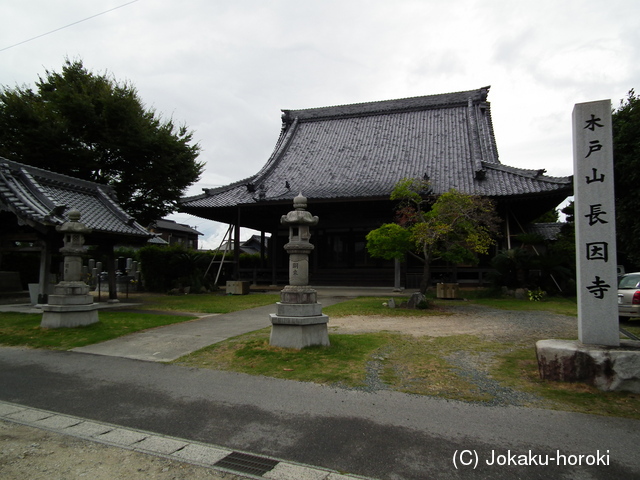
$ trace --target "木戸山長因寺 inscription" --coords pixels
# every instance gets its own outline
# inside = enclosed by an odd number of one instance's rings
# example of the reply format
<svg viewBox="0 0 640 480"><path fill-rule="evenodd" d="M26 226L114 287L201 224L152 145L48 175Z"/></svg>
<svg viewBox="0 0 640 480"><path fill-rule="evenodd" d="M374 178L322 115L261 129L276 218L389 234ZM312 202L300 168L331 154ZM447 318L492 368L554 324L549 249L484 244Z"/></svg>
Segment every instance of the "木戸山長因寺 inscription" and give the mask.
<svg viewBox="0 0 640 480"><path fill-rule="evenodd" d="M615 210L611 105L610 99L574 105L573 118L574 179L578 305L578 327L579 339L582 343L615 346L620 345L617 305L617 265L615 230Z"/></svg>

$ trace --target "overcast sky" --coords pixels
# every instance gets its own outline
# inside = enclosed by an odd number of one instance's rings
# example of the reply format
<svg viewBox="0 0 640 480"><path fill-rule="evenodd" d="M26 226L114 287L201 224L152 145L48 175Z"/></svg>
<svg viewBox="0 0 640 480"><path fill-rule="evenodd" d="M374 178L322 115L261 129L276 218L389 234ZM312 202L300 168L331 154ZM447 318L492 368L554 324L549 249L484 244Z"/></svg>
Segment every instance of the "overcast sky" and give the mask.
<svg viewBox="0 0 640 480"><path fill-rule="evenodd" d="M200 159L207 163L202 179L186 193L201 194L201 189L224 185L253 175L266 163L279 134L281 109L299 109L445 93L491 86L489 98L501 163L529 169L545 168L550 176L572 175L571 114L574 104L610 98L615 108L631 88L640 89L640 3L636 0L259 0L5 0L0 3L0 84L5 86L30 85L47 70L60 71L65 59L81 59L89 70L98 73L109 72L118 80L132 82L146 106L192 129L203 150ZM181 215L170 217L204 232L204 246L216 247L222 227L196 217Z"/></svg>

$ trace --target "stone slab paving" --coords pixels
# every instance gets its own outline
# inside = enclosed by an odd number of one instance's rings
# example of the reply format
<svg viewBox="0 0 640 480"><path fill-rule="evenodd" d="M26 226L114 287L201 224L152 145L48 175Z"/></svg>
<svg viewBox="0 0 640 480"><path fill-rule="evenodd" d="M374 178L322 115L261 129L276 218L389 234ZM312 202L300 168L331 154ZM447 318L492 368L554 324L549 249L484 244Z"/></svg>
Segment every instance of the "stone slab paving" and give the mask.
<svg viewBox="0 0 640 480"><path fill-rule="evenodd" d="M182 449L174 453L174 457L201 465L206 465L210 466L221 460L229 454L229 450L204 445L192 444L188 444Z"/></svg>
<svg viewBox="0 0 640 480"><path fill-rule="evenodd" d="M311 469L302 466L284 463L280 463L261 477L274 480L345 480L355 478L333 472L328 474L324 471Z"/></svg>
<svg viewBox="0 0 640 480"><path fill-rule="evenodd" d="M241 471L218 467L216 463L237 452L226 448L207 444L104 423L23 406L6 402L0 402L0 420L16 423L107 445L135 451L222 471L226 471L241 477L261 479L284 480L373 480L359 476L342 474L334 471L263 457L273 462L276 466L260 475L255 475Z"/></svg>

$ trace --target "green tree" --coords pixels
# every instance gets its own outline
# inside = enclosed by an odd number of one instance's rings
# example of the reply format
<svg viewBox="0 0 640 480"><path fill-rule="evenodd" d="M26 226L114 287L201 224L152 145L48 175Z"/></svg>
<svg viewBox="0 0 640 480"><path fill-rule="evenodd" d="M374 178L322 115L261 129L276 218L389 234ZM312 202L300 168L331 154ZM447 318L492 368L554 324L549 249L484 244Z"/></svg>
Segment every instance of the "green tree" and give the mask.
<svg viewBox="0 0 640 480"><path fill-rule="evenodd" d="M612 113L615 186L618 250L619 255L635 265L640 266L640 211L640 197L637 193L640 180L640 99L631 88L626 100L621 100L619 108Z"/></svg>
<svg viewBox="0 0 640 480"><path fill-rule="evenodd" d="M532 221L532 223L554 223L559 221L559 214L557 210L556 209L552 209L547 212L539 217Z"/></svg>
<svg viewBox="0 0 640 480"><path fill-rule="evenodd" d="M119 83L109 74L96 74L87 70L81 61L66 60L61 73L47 71L35 84L35 90L26 86L13 88L3 86L0 90L0 155L16 161L87 180L112 185L122 206L141 223L146 224L176 210L178 201L188 186L198 180L204 165L197 161L201 146L192 143L193 134L184 126L176 126L172 119L164 120L155 111L146 109L135 88L129 82Z"/></svg>
<svg viewBox="0 0 640 480"><path fill-rule="evenodd" d="M410 231L393 222L389 224L384 224L377 229L370 232L366 237L367 242L366 247L369 253L372 257L383 258L387 260L398 259L404 258L405 254L414 247Z"/></svg>
<svg viewBox="0 0 640 480"><path fill-rule="evenodd" d="M399 201L397 224L386 224L367 234L367 249L372 256L389 259L402 257L408 253L423 262L423 276L420 288L421 292L425 293L431 282L431 263L436 260L442 260L454 263L477 263L477 254L487 254L498 232L499 219L496 214L493 203L487 198L463 194L453 189L441 195L434 200L429 194L429 186L427 182L415 179L403 179L397 184L390 198Z"/></svg>

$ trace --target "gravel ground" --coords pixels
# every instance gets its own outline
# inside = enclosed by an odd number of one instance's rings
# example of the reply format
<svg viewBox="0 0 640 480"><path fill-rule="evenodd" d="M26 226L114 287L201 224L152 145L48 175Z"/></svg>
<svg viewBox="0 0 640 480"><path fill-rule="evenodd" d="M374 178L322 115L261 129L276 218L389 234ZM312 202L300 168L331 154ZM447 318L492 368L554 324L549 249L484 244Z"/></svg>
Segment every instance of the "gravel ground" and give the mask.
<svg viewBox="0 0 640 480"><path fill-rule="evenodd" d="M445 336L466 334L473 335L485 340L517 345L534 345L537 340L552 338L577 338L577 321L575 317L553 314L548 312L499 310L464 302L453 302L445 307L446 315L439 315L424 317L368 317L352 316L330 319L331 331L335 333L349 333L372 332L384 330L419 336ZM494 360L494 352L474 352L458 351L445 358L465 380L476 386L480 393L487 393L492 399L481 404L493 406L524 406L536 404L541 399L534 395L518 391L501 385L489 376L489 369ZM370 392L388 389L379 376L383 369L383 358L375 358L367 364L366 385L357 389Z"/></svg>
<svg viewBox="0 0 640 480"><path fill-rule="evenodd" d="M454 301L445 307L445 314L422 317L378 317L350 316L330 319L329 326L333 332L342 333L374 332L384 330L410 334L416 336L444 336L470 334L488 340L518 344L529 343L548 338L577 338L577 321L575 317L535 311L518 311L500 310L460 301Z"/></svg>

